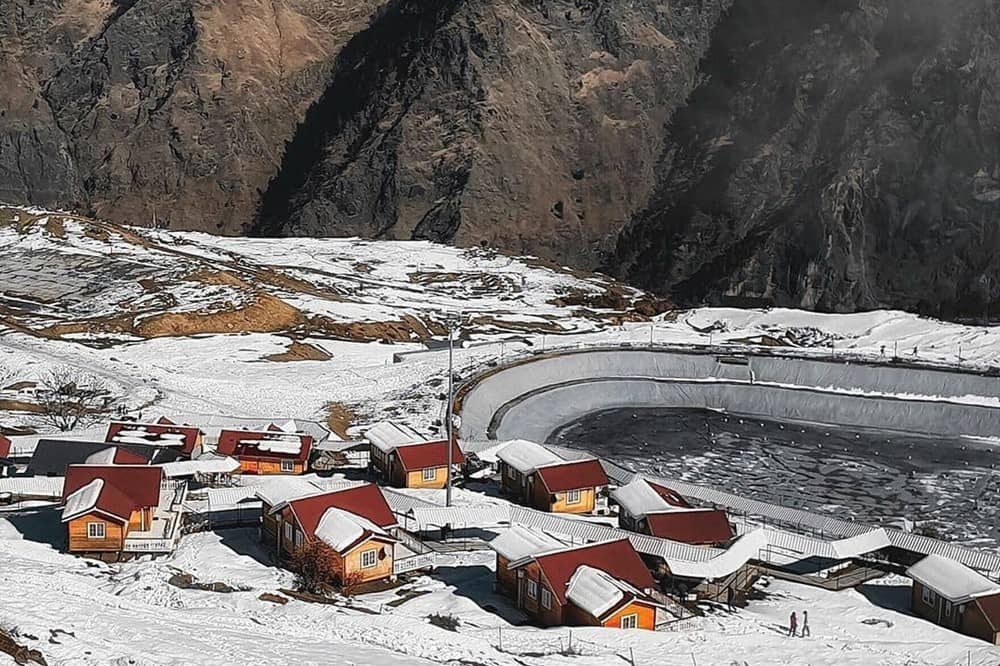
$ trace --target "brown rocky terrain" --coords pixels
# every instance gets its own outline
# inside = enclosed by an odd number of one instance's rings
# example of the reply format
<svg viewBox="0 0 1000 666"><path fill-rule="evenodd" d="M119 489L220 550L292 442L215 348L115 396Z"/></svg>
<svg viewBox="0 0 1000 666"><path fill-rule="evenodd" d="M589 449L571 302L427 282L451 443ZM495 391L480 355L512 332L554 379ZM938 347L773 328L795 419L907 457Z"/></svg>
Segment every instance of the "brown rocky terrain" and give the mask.
<svg viewBox="0 0 1000 666"><path fill-rule="evenodd" d="M231 234L420 238L536 255L585 269L600 268L686 304L743 296L785 305L834 310L895 306L948 316L980 315L1000 291L1000 10L992 0L524 0L364 0L350 4L309 0L11 0L0 5L0 74L8 87L0 103L0 200L66 207L116 221Z"/></svg>

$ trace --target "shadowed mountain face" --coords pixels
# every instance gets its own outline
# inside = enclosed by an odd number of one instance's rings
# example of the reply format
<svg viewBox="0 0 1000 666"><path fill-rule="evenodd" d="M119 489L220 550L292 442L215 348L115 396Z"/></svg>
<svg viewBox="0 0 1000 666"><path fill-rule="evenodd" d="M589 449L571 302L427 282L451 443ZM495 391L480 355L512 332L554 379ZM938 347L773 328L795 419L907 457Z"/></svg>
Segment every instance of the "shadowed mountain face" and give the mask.
<svg viewBox="0 0 1000 666"><path fill-rule="evenodd" d="M425 238L467 246L483 244L611 272L684 303L717 302L727 296L760 297L779 304L834 310L895 306L950 316L979 314L1000 288L1000 8L988 0L682 0L630 3L617 0L365 0L344 4L315 0L12 0L0 6L0 73L9 91L0 101L0 200L74 208L118 221L231 234Z"/></svg>

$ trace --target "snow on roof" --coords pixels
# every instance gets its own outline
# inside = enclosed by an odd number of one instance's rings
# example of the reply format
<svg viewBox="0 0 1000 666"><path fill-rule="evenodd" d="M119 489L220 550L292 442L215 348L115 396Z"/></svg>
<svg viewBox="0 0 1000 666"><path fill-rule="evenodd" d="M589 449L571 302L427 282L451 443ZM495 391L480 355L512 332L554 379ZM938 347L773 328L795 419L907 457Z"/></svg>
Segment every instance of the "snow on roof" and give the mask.
<svg viewBox="0 0 1000 666"><path fill-rule="evenodd" d="M332 436L330 431L317 421L281 418L274 419L184 413L161 416L174 424L196 427L202 430L208 438L217 439L222 430L233 429L244 429L254 431L266 431L269 426L275 423L282 423L280 430L287 433L301 433L311 435L317 443L323 441Z"/></svg>
<svg viewBox="0 0 1000 666"><path fill-rule="evenodd" d="M514 561L541 553L548 550L564 547L564 543L542 532L532 530L522 526L516 525L500 534L489 543L490 547L500 555L510 561Z"/></svg>
<svg viewBox="0 0 1000 666"><path fill-rule="evenodd" d="M916 581L933 590L953 603L963 603L977 597L1000 593L1000 586L977 572L956 561L937 554L931 554L910 567L907 571L907 575Z"/></svg>
<svg viewBox="0 0 1000 666"><path fill-rule="evenodd" d="M413 429L405 425L383 420L370 428L365 433L365 438L384 453L388 453L400 446L424 442L428 440Z"/></svg>
<svg viewBox="0 0 1000 666"><path fill-rule="evenodd" d="M239 469L240 465L239 461L227 456L210 455L191 460L184 460L165 463L161 465L165 476L171 478L189 476L197 474L222 474L231 473Z"/></svg>
<svg viewBox="0 0 1000 666"><path fill-rule="evenodd" d="M277 476L266 480L254 486L258 497L267 504L273 507L279 504L301 497L317 493L320 489L305 478L294 476Z"/></svg>
<svg viewBox="0 0 1000 666"><path fill-rule="evenodd" d="M27 495L57 499L61 499L63 489L64 477L57 477L38 476L34 477L20 477L0 478L0 494L9 493L15 495Z"/></svg>
<svg viewBox="0 0 1000 666"><path fill-rule="evenodd" d="M353 545L367 533L384 536L388 536L387 532L368 519L336 507L326 509L315 530L315 536L338 552L342 552Z"/></svg>
<svg viewBox="0 0 1000 666"><path fill-rule="evenodd" d="M206 490L207 507L209 511L221 511L229 509L233 509L247 502L252 502L258 499L256 492L257 488L253 486L237 486L226 488L210 488Z"/></svg>
<svg viewBox="0 0 1000 666"><path fill-rule="evenodd" d="M109 447L92 454L85 458L84 464L109 465L114 464L115 456L117 452L115 447Z"/></svg>
<svg viewBox="0 0 1000 666"><path fill-rule="evenodd" d="M586 565L581 565L576 570L569 582L566 593L566 598L574 604L594 617L600 619L606 613L619 605L627 594L638 596L642 593L627 583L617 579L605 572Z"/></svg>
<svg viewBox="0 0 1000 666"><path fill-rule="evenodd" d="M640 476L636 476L631 482L612 491L610 497L627 513L636 518L641 518L650 513L670 510L674 508Z"/></svg>
<svg viewBox="0 0 1000 666"><path fill-rule="evenodd" d="M76 517L87 513L95 508L100 497L101 492L104 486L104 480L100 478L96 478L75 491L66 498L65 505L62 516L63 523Z"/></svg>
<svg viewBox="0 0 1000 666"><path fill-rule="evenodd" d="M709 560L697 561L668 557L664 559L673 576L692 578L720 579L730 575L742 567L750 560L759 558L761 550L766 548L768 544L767 534L763 529L742 536L721 553Z"/></svg>
<svg viewBox="0 0 1000 666"><path fill-rule="evenodd" d="M514 440L509 442L496 452L497 458L523 474L529 474L533 472L539 467L552 464L564 462L564 460L539 444L525 440Z"/></svg>

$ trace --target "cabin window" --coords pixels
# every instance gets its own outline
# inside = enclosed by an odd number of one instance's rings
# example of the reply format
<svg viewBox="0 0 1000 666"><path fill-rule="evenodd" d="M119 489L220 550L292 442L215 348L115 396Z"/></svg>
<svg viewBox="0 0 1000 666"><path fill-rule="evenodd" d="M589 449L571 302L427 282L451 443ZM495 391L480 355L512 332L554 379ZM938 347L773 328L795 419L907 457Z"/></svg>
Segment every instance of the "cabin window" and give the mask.
<svg viewBox="0 0 1000 666"><path fill-rule="evenodd" d="M280 472L294 472L295 469L293 460L281 460L280 465Z"/></svg>
<svg viewBox="0 0 1000 666"><path fill-rule="evenodd" d="M623 629L633 629L637 628L637 623L638 618L637 614L629 614L621 617L620 622L620 627Z"/></svg>
<svg viewBox="0 0 1000 666"><path fill-rule="evenodd" d="M293 525L289 522L284 522L284 540L288 546L291 546L293 542Z"/></svg>
<svg viewBox="0 0 1000 666"><path fill-rule="evenodd" d="M922 593L921 597L924 604L929 605L934 605L934 592L926 586L922 586Z"/></svg>
<svg viewBox="0 0 1000 666"><path fill-rule="evenodd" d="M106 527L104 523L96 522L87 523L87 533L89 539L102 539L106 538Z"/></svg>
<svg viewBox="0 0 1000 666"><path fill-rule="evenodd" d="M538 594L538 584L536 581L529 579L527 582L527 593L528 597L532 599L536 599Z"/></svg>
<svg viewBox="0 0 1000 666"><path fill-rule="evenodd" d="M363 551L361 554L361 566L363 569L374 568L378 562L377 550L373 549L371 550Z"/></svg>
<svg viewBox="0 0 1000 666"><path fill-rule="evenodd" d="M945 618L950 618L952 610L952 603L949 601L945 601L944 607L943 614Z"/></svg>
<svg viewBox="0 0 1000 666"><path fill-rule="evenodd" d="M303 543L303 534L300 530L295 530L295 539L294 543L296 548L300 548Z"/></svg>
<svg viewBox="0 0 1000 666"><path fill-rule="evenodd" d="M567 492L566 497L566 503L571 505L574 504L579 504L581 501L581 490L572 490Z"/></svg>
<svg viewBox="0 0 1000 666"><path fill-rule="evenodd" d="M542 606L546 609L551 609L551 605L552 599L551 593L547 588L543 587L541 590L541 594L540 601Z"/></svg>
<svg viewBox="0 0 1000 666"><path fill-rule="evenodd" d="M436 479L437 473L436 468L425 468L422 472L422 477L424 481L432 481Z"/></svg>

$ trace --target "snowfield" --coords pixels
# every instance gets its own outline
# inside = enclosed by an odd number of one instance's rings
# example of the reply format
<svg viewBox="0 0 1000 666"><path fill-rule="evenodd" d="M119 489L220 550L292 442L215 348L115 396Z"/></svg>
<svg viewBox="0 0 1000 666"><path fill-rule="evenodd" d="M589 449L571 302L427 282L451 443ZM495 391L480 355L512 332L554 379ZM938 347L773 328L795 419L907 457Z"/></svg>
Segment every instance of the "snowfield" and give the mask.
<svg viewBox="0 0 1000 666"><path fill-rule="evenodd" d="M844 355L875 360L893 355L926 363L984 368L1000 365L1000 330L938 322L895 311L833 316L786 310L752 311L711 308L649 316L633 307L646 296L607 280L539 266L536 262L419 243L302 239L257 240L115 228L60 214L0 208L0 366L11 369L19 382L37 381L53 368L70 365L106 379L136 416L180 413L326 420L331 402L351 409L357 426L384 418L397 419L429 434L440 428L448 353L428 350L425 341L442 338L443 322L461 316L466 326L454 359L462 378L533 351L619 344L726 345L735 350L776 341L801 354ZM1000 650L899 612L908 605L908 582L890 579L857 591L834 593L778 581L762 585L760 598L735 615L715 608L660 633L577 628L567 629L542 630L519 626L519 613L492 591L493 554L474 552L442 556L436 575L336 606L292 600L282 606L257 597L292 585L292 575L272 565L250 529L188 535L173 556L108 566L61 554L52 546L61 527L51 509L0 518L0 624L43 653L49 664L446 664L603 666L609 664L900 664L1000 664ZM177 572L191 573L201 582L223 582L241 591L226 593L181 589L167 582ZM789 612L809 609L812 638L785 637ZM322 351L325 360L272 361L294 341ZM44 428L36 414L0 411L0 424L10 428ZM263 295L282 301L277 320L246 311ZM426 618L435 612L459 617L457 633L431 625ZM30 389L0 389L0 399L30 401ZM457 495L466 504L504 501L468 491ZM163 319L163 315L201 317L220 313L237 319L210 320ZM14 663L0 652L0 664Z"/></svg>
<svg viewBox="0 0 1000 666"><path fill-rule="evenodd" d="M908 581L887 579L857 591L835 593L779 581L759 585L763 597L736 614L713 608L703 617L686 620L661 633L584 628L543 630L512 625L519 613L492 591L494 559L490 551L442 556L436 575L420 577L398 589L357 598L351 605L322 605L293 600L282 606L257 598L264 592L276 593L293 582L289 573L270 565L256 541L256 530L242 529L189 535L172 557L112 565L99 564L59 553L45 543L34 529L58 518L43 513L0 520L0 624L17 632L20 641L41 650L50 664L369 664L374 666L423 663L505 665L571 664L593 666L617 663L696 664L813 664L900 665L973 663L1000 664L1000 650L891 609L909 599ZM192 573L201 582L223 582L242 591L226 593L179 589L166 582L177 571ZM787 638L788 613L809 610L812 637ZM459 617L457 633L439 628L427 621L432 613ZM574 653L567 655L571 632ZM0 654L0 663L14 663Z"/></svg>

